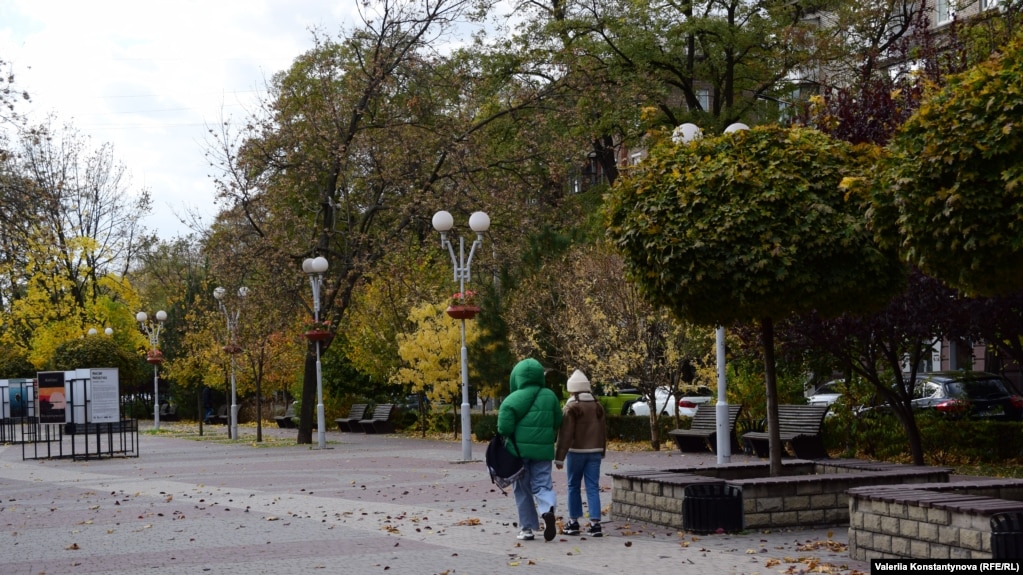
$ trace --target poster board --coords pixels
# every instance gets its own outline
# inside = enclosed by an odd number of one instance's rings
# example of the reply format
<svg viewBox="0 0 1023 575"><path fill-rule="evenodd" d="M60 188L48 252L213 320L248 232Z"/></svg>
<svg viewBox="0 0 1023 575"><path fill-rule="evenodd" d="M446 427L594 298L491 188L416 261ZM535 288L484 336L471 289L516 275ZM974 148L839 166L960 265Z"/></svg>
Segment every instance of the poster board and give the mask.
<svg viewBox="0 0 1023 575"><path fill-rule="evenodd" d="M37 372L38 390L39 423L62 423L66 422L67 400L65 394L65 371L55 372Z"/></svg>
<svg viewBox="0 0 1023 575"><path fill-rule="evenodd" d="M5 417L16 418L31 417L35 415L35 407L34 380L26 378L15 378L7 380L7 386L2 389L9 411Z"/></svg>
<svg viewBox="0 0 1023 575"><path fill-rule="evenodd" d="M116 422L120 420L119 372L117 368L94 368L90 370L89 387L90 402L89 417L89 423L95 423Z"/></svg>

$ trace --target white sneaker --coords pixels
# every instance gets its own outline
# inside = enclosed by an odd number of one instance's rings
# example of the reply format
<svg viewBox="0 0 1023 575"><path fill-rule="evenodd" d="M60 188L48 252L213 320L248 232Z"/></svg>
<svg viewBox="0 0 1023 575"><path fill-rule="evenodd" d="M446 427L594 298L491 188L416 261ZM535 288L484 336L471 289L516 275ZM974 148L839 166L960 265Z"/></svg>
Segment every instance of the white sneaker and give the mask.
<svg viewBox="0 0 1023 575"><path fill-rule="evenodd" d="M520 531L516 539L528 541L534 540L534 534L532 529L524 529Z"/></svg>

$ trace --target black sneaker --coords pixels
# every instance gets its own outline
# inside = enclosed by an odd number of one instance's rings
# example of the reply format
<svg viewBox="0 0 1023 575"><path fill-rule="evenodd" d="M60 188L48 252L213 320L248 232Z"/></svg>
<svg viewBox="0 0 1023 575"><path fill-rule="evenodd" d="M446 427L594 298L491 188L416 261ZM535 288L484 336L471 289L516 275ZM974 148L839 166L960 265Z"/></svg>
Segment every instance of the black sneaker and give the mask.
<svg viewBox="0 0 1023 575"><path fill-rule="evenodd" d="M602 537L602 528L600 523L593 523L591 522L589 527L587 531L587 534L592 537Z"/></svg>
<svg viewBox="0 0 1023 575"><path fill-rule="evenodd" d="M543 519L545 524L543 533L545 541L550 541L554 539L557 533L557 527L554 514L554 509L552 506L550 510L542 514Z"/></svg>
<svg viewBox="0 0 1023 575"><path fill-rule="evenodd" d="M576 536L580 534L580 526L578 522L573 520L571 521L563 527L562 532L563 534L568 535Z"/></svg>

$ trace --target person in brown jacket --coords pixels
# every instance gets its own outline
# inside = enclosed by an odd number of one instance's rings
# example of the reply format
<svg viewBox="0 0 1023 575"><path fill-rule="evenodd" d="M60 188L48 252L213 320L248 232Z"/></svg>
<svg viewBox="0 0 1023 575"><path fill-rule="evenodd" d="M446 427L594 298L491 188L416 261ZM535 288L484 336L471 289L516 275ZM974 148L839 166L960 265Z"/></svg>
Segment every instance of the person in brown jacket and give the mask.
<svg viewBox="0 0 1023 575"><path fill-rule="evenodd" d="M567 466L568 500L569 523L563 526L562 532L566 535L580 535L579 519L583 516L580 485L585 482L588 514L590 521L587 534L594 537L602 537L599 482L601 462L606 450L606 430L604 409L591 392L589 379L580 370L576 370L567 381L567 390L571 394L563 409L563 418L556 445L555 465L559 470Z"/></svg>

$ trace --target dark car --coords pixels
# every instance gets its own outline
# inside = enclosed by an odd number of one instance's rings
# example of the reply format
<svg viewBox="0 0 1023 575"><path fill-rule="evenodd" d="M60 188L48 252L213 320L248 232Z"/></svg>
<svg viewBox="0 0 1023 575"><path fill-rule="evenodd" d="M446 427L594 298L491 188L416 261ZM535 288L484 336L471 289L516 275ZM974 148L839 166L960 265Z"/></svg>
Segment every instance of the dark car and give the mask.
<svg viewBox="0 0 1023 575"><path fill-rule="evenodd" d="M967 416L972 418L1016 420L1023 419L1023 397L1017 394L1009 381L1000 375L983 372L948 371L922 374L918 377L914 389L912 404L915 409L931 409L950 416Z"/></svg>

